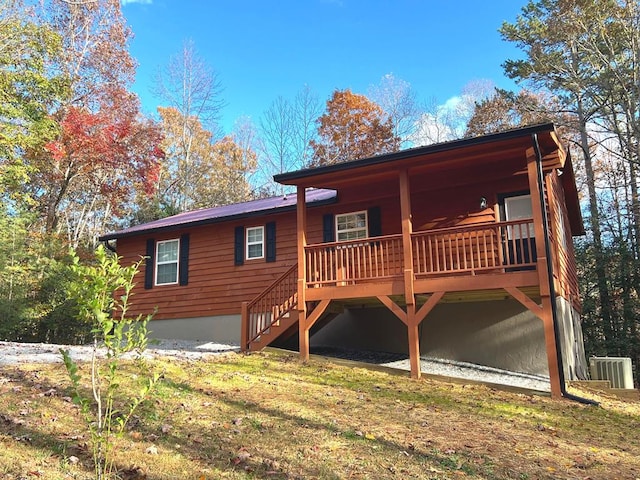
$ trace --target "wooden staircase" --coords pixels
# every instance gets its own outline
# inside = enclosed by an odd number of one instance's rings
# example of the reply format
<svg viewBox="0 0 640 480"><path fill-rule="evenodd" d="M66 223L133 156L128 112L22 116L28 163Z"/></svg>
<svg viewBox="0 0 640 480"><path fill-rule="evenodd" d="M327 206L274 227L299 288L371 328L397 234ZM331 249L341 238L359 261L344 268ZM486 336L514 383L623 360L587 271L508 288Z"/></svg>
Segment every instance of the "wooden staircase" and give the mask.
<svg viewBox="0 0 640 480"><path fill-rule="evenodd" d="M244 302L242 306L242 320L241 347L243 351L249 350L254 351L263 349L279 337L286 333L290 333L298 323L297 296L297 264L295 264L254 299L250 302Z"/></svg>
<svg viewBox="0 0 640 480"><path fill-rule="evenodd" d="M256 351L263 349L277 339L284 336L288 336L297 330L298 318L298 312L291 312L291 314L287 317L285 317L273 323L262 331L259 335L249 342L247 350Z"/></svg>

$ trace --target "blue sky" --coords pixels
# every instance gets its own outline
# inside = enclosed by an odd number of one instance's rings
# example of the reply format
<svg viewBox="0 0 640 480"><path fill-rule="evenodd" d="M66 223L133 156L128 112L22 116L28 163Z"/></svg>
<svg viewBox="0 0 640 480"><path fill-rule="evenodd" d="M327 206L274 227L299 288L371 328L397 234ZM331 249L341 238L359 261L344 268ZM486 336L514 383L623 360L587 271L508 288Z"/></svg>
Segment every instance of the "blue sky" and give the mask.
<svg viewBox="0 0 640 480"><path fill-rule="evenodd" d="M526 0L268 0L123 0L123 12L135 36L131 44L131 52L139 64L134 90L140 95L146 113L153 113L159 103L149 92L155 72L168 63L171 56L179 53L185 40L192 40L199 55L216 71L224 89L222 96L227 105L222 112L222 125L227 134L239 116L250 116L255 122L279 95L290 99L307 84L324 103L335 89L350 88L353 92L366 94L371 85L378 84L383 76L389 73L411 84L421 100L443 103L460 94L464 86L473 80L487 79L504 88L515 88L513 82L504 77L501 65L506 59L519 56L520 52L512 45L502 41L497 30L504 21L514 21Z"/></svg>

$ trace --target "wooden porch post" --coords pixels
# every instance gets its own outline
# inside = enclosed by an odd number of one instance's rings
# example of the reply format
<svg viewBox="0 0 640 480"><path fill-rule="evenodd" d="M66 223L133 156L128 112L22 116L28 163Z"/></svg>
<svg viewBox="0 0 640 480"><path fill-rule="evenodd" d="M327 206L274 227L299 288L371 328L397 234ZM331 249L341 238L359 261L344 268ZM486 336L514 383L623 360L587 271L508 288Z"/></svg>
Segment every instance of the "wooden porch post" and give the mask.
<svg viewBox="0 0 640 480"><path fill-rule="evenodd" d="M540 193L543 186L539 184L538 177L536 155L534 148L530 148L526 150L528 175L534 223L537 259L536 265L539 281L542 309L539 315L543 322L544 333L552 396L559 399L562 395L558 359L557 354L552 302L547 262L552 260L546 258L545 239L545 234L543 226L543 216L542 212L545 207L540 201Z"/></svg>
<svg viewBox="0 0 640 480"><path fill-rule="evenodd" d="M419 328L419 322L416 317L416 308L415 303L411 304L407 304L407 320L408 336L409 352L411 377L417 379L421 377L420 345Z"/></svg>
<svg viewBox="0 0 640 480"><path fill-rule="evenodd" d="M249 329L248 325L249 321L248 308L249 302L244 301L241 305L241 351L246 352L249 348Z"/></svg>
<svg viewBox="0 0 640 480"><path fill-rule="evenodd" d="M400 196L401 216L403 243L403 262L404 278L405 300L408 306L415 304L414 293L414 273L413 266L412 243L411 235L412 231L410 188L408 173L407 168L400 171Z"/></svg>
<svg viewBox="0 0 640 480"><path fill-rule="evenodd" d="M547 195L547 199L549 206L549 220L553 226L553 228L556 233L553 238L553 243L555 247L552 251L553 272L560 273L560 257L559 253L564 247L562 241L563 241L559 236L560 230L556 229L558 220L562 220L561 214L558 210L558 205L556 197L555 184L559 179L557 175L557 171L554 170L551 175L548 175L545 180ZM553 280L557 292L558 286L555 277Z"/></svg>
<svg viewBox="0 0 640 480"><path fill-rule="evenodd" d="M305 187L297 186L297 244L298 266L297 289L298 303L297 301L299 317L298 319L299 331L299 345L300 359L305 361L309 359L309 329L306 328L306 303L305 299L306 279L306 263L305 248L307 243L306 238L306 210Z"/></svg>
<svg viewBox="0 0 640 480"><path fill-rule="evenodd" d="M412 378L420 378L421 374L420 363L420 347L419 326L420 322L416 315L414 288L414 275L412 245L412 229L411 206L409 177L407 168L400 171L399 181L403 247L403 260L404 282L406 309L406 323L408 331L408 348L409 352Z"/></svg>

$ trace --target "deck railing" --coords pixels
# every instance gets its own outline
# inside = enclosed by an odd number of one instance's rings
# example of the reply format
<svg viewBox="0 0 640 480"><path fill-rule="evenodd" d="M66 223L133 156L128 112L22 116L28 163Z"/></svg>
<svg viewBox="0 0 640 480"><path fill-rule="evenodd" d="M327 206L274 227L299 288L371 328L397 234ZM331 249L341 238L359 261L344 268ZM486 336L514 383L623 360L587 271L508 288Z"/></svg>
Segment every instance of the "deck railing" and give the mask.
<svg viewBox="0 0 640 480"><path fill-rule="evenodd" d="M243 305L243 322L246 322L246 336L243 340L245 348L254 341L270 329L272 325L280 320L291 312L297 305L297 264L295 264L273 283L252 301Z"/></svg>
<svg viewBox="0 0 640 480"><path fill-rule="evenodd" d="M474 275L478 273L497 271L503 272L534 267L536 259L533 223L531 219L416 232L412 234L412 243L414 263L414 272L417 278L433 275L464 273Z"/></svg>
<svg viewBox="0 0 640 480"><path fill-rule="evenodd" d="M415 232L411 235L414 275L416 279L448 275L474 275L484 273L503 273L536 268L536 249L532 219L521 220ZM360 284L374 281L400 279L404 274L403 235L389 235L343 242L333 242L305 246L306 282L307 288L334 287ZM267 333L271 327L282 319L287 318L297 306L297 263L251 302L243 302L242 315L244 348Z"/></svg>
<svg viewBox="0 0 640 480"><path fill-rule="evenodd" d="M520 220L416 232L412 233L413 266L415 278L452 274L470 274L507 272L534 268L536 263L536 250L532 219ZM316 244L305 247L306 263L306 282L308 287L353 285L357 283L403 277L403 244L401 235L391 235L350 241Z"/></svg>
<svg viewBox="0 0 640 480"><path fill-rule="evenodd" d="M393 278L402 276L403 265L402 235L391 235L350 241L326 243L313 245L305 247L306 263L306 282L308 287L335 286L351 285L360 282Z"/></svg>

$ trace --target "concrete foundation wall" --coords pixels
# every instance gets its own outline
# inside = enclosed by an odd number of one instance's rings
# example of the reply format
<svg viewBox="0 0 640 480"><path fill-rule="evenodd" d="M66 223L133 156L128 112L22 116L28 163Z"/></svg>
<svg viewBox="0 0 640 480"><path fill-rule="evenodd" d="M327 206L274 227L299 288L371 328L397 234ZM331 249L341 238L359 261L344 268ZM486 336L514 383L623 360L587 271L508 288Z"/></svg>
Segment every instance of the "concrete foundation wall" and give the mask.
<svg viewBox="0 0 640 480"><path fill-rule="evenodd" d="M362 309L351 309L338 316L316 333L311 336L310 341L311 347L320 346L327 346L359 350L382 351L398 353L408 353L408 344L407 329L401 321L385 308L364 308Z"/></svg>
<svg viewBox="0 0 640 480"><path fill-rule="evenodd" d="M542 321L518 302L511 299L496 301L469 303L443 304L436 307L432 313L423 323L421 335L421 349L425 355L474 363L513 371L548 375L548 366Z"/></svg>
<svg viewBox="0 0 640 480"><path fill-rule="evenodd" d="M514 371L548 375L548 369L542 321L512 298L496 301L438 304L420 325L420 342L421 354L425 356L462 361ZM408 354L407 330L404 324L385 307L375 308L351 309L341 314L310 338L311 346L327 346ZM149 324L150 338L175 339L240 344L241 315L224 315L188 319L154 320ZM587 366L579 315L565 299L557 298L557 309L566 380L587 379Z"/></svg>
<svg viewBox="0 0 640 480"><path fill-rule="evenodd" d="M556 302L557 308L557 315L561 346L563 354L563 367L565 376L565 380L588 380L588 366L585 353L583 337L579 313L575 310L569 302L562 297L558 297Z"/></svg>
<svg viewBox="0 0 640 480"><path fill-rule="evenodd" d="M438 304L420 325L421 355L462 361L527 373L548 374L548 369L542 321L515 300L509 299L497 301ZM403 353L408 351L406 326L385 308L351 310L338 317L311 338L311 345L324 346L328 345Z"/></svg>
<svg viewBox="0 0 640 480"><path fill-rule="evenodd" d="M241 319L240 315L223 315L216 316L181 319L159 320L152 320L147 327L150 331L150 338L165 339L174 339L189 340L225 343L239 345L240 341Z"/></svg>

